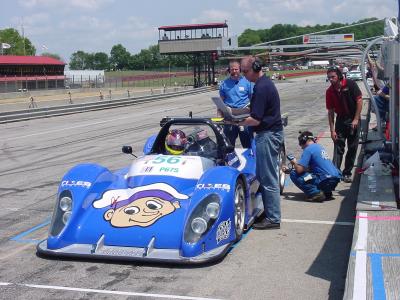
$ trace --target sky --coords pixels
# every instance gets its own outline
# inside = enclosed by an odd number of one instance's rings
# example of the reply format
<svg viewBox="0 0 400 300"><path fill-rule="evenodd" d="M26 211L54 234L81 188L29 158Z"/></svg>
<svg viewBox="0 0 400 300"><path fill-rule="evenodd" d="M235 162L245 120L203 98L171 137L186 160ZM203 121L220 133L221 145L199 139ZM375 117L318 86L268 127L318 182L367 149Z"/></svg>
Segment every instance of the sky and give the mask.
<svg viewBox="0 0 400 300"><path fill-rule="evenodd" d="M79 50L87 52L104 52L109 54L113 45L122 44L130 53L134 54L153 45L157 44L158 36L158 27L167 25L192 24L227 21L230 35L240 35L246 28L257 29L269 28L275 24L295 24L299 26L322 24L329 24L333 22L344 23L350 23L371 17L381 18L397 16L398 10L398 0L229 0L188 0L184 1L178 0L67 0L0 0L0 29L14 28L21 32L23 26L25 36L30 39L37 51L37 55L46 52L58 54L64 61L69 62L71 54Z"/></svg>

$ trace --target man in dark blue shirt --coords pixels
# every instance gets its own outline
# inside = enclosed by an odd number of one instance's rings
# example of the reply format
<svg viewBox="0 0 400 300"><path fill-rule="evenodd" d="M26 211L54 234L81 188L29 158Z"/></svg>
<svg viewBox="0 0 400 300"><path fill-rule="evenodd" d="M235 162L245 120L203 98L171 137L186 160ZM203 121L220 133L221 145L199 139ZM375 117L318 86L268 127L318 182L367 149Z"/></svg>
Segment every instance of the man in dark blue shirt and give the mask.
<svg viewBox="0 0 400 300"><path fill-rule="evenodd" d="M312 133L308 131L304 131L298 136L299 145L304 151L298 163L295 158L290 158L290 162L294 169L290 173L290 177L293 183L306 194L308 201L321 202L325 199L330 199L332 196L332 192L340 181L342 174L332 162L329 157L325 149L320 144L315 143L315 139Z"/></svg>
<svg viewBox="0 0 400 300"><path fill-rule="evenodd" d="M283 143L283 128L280 110L280 100L278 92L274 84L269 78L264 75L261 62L257 58L250 56L242 58L241 65L241 70L245 77L251 82L255 82L253 93L250 103L250 116L238 124L241 125L252 126L255 133L256 153L256 172L257 178L260 183L260 189L263 201L266 218L252 226L256 229L279 229L281 220L280 197L278 155Z"/></svg>

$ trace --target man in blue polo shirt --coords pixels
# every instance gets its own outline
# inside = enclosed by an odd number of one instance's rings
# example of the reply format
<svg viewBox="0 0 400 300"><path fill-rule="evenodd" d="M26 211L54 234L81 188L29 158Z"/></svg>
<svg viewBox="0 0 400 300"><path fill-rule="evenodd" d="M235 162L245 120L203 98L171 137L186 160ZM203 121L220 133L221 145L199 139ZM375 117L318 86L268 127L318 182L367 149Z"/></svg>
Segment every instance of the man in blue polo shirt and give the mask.
<svg viewBox="0 0 400 300"><path fill-rule="evenodd" d="M293 183L306 194L308 200L314 202L322 202L323 200L332 198L332 192L340 181L342 176L341 172L334 165L330 159L325 149L319 144L315 142L315 139L312 133L308 131L304 131L298 136L299 146L304 150L299 162L293 157L288 157L293 168L293 169L290 173L290 177ZM286 167L284 171L287 171Z"/></svg>
<svg viewBox="0 0 400 300"><path fill-rule="evenodd" d="M229 70L230 76L221 83L219 91L220 96L226 105L232 108L246 108L249 104L249 100L251 97L253 88L253 84L249 82L246 78L240 75L240 65L239 61L231 61L229 64ZM252 133L248 126L226 125L224 127L224 133L232 145L235 146L238 135L243 148L251 148Z"/></svg>
<svg viewBox="0 0 400 300"><path fill-rule="evenodd" d="M265 217L261 220L253 225L253 229L279 229L281 220L280 195L279 174L278 155L283 143L284 138L280 107L280 99L279 94L272 80L265 76L262 70L262 63L257 57L247 56L241 60L241 71L248 80L255 83L253 94L250 103L250 116L238 124L241 125L251 126L255 133L256 171L257 178L260 183L260 190L262 197L264 207Z"/></svg>

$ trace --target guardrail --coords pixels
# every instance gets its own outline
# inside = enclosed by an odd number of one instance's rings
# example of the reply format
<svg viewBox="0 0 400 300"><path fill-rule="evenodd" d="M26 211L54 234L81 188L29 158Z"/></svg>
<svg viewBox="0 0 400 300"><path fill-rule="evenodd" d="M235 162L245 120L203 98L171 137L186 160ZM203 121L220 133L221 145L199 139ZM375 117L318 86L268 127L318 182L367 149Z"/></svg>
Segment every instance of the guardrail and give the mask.
<svg viewBox="0 0 400 300"><path fill-rule="evenodd" d="M171 93L137 97L123 98L111 100L104 100L93 102L57 106L53 107L35 108L14 111L2 112L0 114L0 124L5 123L22 121L26 120L50 117L84 112L89 111L107 109L138 104L146 102L155 101L162 99L171 98L177 96L189 95L207 92L211 90L211 87L202 87L187 91L173 92Z"/></svg>

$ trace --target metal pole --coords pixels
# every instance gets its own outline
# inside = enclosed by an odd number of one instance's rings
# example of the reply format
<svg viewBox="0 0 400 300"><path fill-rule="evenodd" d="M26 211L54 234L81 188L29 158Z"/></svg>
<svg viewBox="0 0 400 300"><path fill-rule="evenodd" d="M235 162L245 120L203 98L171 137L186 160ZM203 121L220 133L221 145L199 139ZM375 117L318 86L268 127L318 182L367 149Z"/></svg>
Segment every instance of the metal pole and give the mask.
<svg viewBox="0 0 400 300"><path fill-rule="evenodd" d="M381 140L385 140L382 130L381 121L377 104L376 103L373 95L367 83L365 69L365 63L368 52L372 46L376 44L377 42L385 40L389 40L388 39L387 37L380 37L376 39L375 39L369 43L365 50L364 50L361 62L361 71L364 85L370 98L370 100L374 108L376 117L377 125L378 135Z"/></svg>

